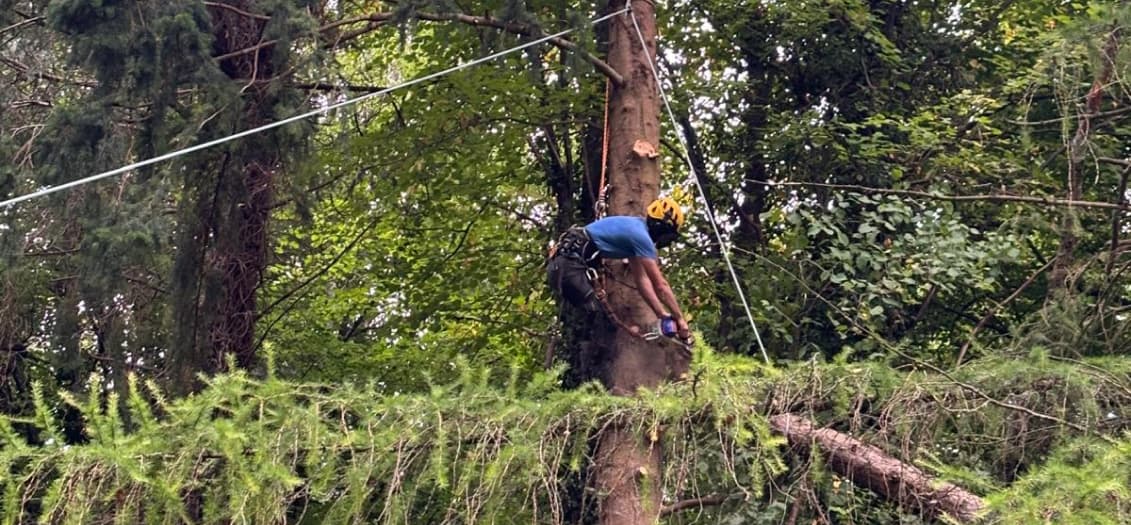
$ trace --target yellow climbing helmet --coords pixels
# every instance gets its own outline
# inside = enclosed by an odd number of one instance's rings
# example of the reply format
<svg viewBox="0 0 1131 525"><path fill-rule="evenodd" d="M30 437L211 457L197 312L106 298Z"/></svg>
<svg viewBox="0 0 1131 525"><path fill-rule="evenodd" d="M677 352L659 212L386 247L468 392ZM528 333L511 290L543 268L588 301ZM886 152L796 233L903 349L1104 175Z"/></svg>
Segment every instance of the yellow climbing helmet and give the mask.
<svg viewBox="0 0 1131 525"><path fill-rule="evenodd" d="M671 223L677 229L682 228L685 218L683 212L675 200L669 197L662 197L653 201L647 208L647 216L650 218Z"/></svg>

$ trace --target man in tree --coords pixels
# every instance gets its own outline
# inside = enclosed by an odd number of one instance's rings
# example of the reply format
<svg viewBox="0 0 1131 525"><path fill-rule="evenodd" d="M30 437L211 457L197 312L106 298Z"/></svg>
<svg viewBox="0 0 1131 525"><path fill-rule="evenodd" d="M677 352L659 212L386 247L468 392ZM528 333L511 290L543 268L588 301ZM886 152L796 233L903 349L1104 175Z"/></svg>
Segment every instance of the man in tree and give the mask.
<svg viewBox="0 0 1131 525"><path fill-rule="evenodd" d="M611 216L596 221L584 227L572 227L564 233L551 253L548 268L549 285L572 304L589 312L605 311L592 283L596 276L603 259L626 259L638 290L647 304L662 322L674 324L676 336L686 341L689 337L689 326L668 283L659 267L657 249L666 247L679 237L679 228L683 225L684 215L677 203L671 198L663 197L652 202L647 208L645 218L630 216Z"/></svg>

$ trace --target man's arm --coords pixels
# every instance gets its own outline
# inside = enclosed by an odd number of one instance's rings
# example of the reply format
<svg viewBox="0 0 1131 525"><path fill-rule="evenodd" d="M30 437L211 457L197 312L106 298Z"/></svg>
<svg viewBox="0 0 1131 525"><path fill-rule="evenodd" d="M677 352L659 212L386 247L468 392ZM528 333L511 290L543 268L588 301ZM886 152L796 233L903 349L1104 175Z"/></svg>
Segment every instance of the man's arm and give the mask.
<svg viewBox="0 0 1131 525"><path fill-rule="evenodd" d="M677 322L680 338L687 338L689 328L676 299L675 295L660 269L657 260L647 257L631 257L629 261L629 265L641 294L653 311L660 317L667 315L663 308L665 304L670 310L670 316Z"/></svg>
<svg viewBox="0 0 1131 525"><path fill-rule="evenodd" d="M656 260L644 257L633 257L628 259L630 268L639 292L649 306L658 317L663 317L668 315L659 298L656 290L645 266L649 263L656 266Z"/></svg>

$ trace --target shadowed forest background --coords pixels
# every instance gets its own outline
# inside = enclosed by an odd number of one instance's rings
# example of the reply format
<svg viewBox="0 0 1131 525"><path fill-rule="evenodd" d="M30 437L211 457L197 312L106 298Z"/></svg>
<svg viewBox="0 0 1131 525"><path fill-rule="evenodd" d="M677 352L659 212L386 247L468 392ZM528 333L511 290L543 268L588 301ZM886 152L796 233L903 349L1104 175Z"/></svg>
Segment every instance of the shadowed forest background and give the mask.
<svg viewBox="0 0 1131 525"><path fill-rule="evenodd" d="M772 428L771 417L790 414L863 441L982 498L986 523L1126 523L1131 521L1131 228L1126 224L1131 128L1130 6L1121 1L674 0L656 3L659 69L677 124L661 119L660 189L684 203L689 227L660 261L698 337L688 378L633 397L613 397L572 367L571 317L545 285L546 247L568 226L593 221L601 169L608 25L588 22L625 4L579 0L0 0L0 198L12 198L379 90L565 29L577 30L561 39L346 108L128 173L0 209L0 523L591 523L604 496L590 480L595 437L613 425L630 429L664 451L660 482L662 523L918 523L959 517L862 488L819 453L802 453ZM772 365L765 364L704 208L716 215Z"/></svg>

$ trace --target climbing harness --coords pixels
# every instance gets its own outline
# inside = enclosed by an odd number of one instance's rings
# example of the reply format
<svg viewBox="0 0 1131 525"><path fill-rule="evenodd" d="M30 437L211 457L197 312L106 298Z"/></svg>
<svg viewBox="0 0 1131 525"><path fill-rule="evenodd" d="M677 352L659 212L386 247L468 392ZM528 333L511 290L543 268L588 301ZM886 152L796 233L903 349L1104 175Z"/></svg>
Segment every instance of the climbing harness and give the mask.
<svg viewBox="0 0 1131 525"><path fill-rule="evenodd" d="M598 311L601 307L596 300L596 291L592 284L600 254L595 245L593 245L586 230L581 227L574 227L565 231L551 250L547 267L550 282L565 300L590 312Z"/></svg>
<svg viewBox="0 0 1131 525"><path fill-rule="evenodd" d="M587 266L593 266L600 257L598 249L594 246L588 233L583 227L574 226L568 229L559 237L558 241L551 250L550 256L551 258L560 253L566 256L578 256L583 263Z"/></svg>

